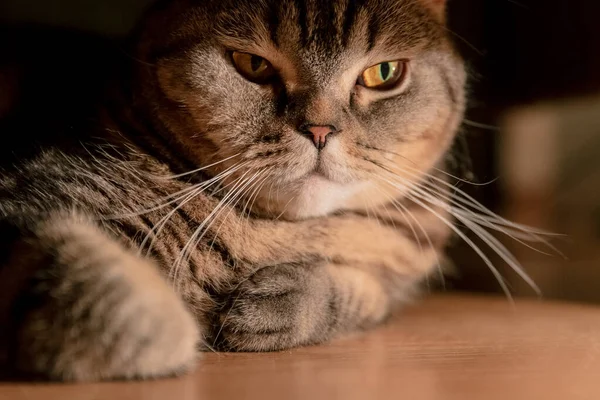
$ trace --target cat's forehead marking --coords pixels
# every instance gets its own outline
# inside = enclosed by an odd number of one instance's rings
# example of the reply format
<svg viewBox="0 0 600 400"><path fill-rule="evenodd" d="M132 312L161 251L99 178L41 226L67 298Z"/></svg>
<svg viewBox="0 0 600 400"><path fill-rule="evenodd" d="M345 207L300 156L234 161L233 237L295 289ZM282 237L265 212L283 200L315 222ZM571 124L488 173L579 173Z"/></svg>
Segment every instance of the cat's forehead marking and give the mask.
<svg viewBox="0 0 600 400"><path fill-rule="evenodd" d="M368 52L379 46L398 51L421 46L436 40L440 30L439 26L418 0L262 0L258 1L242 0L227 0L220 3L218 12L214 22L214 31L225 40L243 45L262 44L268 43L280 49L298 54L325 54L330 57L343 53L348 48L360 48Z"/></svg>

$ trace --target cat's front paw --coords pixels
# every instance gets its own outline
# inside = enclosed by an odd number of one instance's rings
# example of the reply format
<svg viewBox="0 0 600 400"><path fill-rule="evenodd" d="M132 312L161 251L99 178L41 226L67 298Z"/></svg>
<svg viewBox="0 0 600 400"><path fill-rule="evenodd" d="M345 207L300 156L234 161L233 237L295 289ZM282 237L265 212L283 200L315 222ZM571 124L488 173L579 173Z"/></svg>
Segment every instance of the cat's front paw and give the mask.
<svg viewBox="0 0 600 400"><path fill-rule="evenodd" d="M229 297L226 305L220 312L215 341L223 348L232 351L275 351L323 341L330 337L331 323L334 319L333 295L330 278L325 269L319 266L309 267L304 265L286 264L261 269L241 284L237 288Z"/></svg>
<svg viewBox="0 0 600 400"><path fill-rule="evenodd" d="M108 243L106 252L115 259L97 261L100 257L78 258L80 263L55 264L42 269L31 278L30 284L12 306L15 315L14 350L14 366L18 373L30 376L65 381L90 381L141 378L153 378L176 375L190 370L195 364L200 333L196 321L177 296L157 272L155 266L124 252L120 254Z"/></svg>

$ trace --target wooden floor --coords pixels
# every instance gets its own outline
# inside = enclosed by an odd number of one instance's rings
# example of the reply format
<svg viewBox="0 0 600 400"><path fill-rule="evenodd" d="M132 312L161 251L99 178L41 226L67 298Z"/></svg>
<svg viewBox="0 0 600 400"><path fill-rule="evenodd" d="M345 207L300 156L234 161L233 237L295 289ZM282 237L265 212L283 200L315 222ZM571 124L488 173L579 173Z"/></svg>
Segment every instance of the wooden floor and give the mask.
<svg viewBox="0 0 600 400"><path fill-rule="evenodd" d="M411 400L426 399L486 400L495 399L559 400L600 399L600 308L535 301L518 301L514 308L501 298L440 296L430 298L410 308L386 326L362 336L340 340L329 345L271 354L208 354L194 374L178 379L138 383L114 383L87 385L46 385L0 384L0 400L90 400L159 399L174 400L203 399L401 399Z"/></svg>

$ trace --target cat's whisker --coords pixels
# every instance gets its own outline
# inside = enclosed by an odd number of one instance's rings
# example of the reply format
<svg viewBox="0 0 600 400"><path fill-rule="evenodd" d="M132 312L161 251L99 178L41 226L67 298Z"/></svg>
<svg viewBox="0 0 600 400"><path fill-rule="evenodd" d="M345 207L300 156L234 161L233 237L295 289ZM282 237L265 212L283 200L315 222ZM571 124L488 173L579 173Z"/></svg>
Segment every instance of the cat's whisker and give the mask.
<svg viewBox="0 0 600 400"><path fill-rule="evenodd" d="M513 303L513 296L502 275L489 258L470 238L459 229L449 220L419 198L410 195L406 195L409 199L438 218L441 222L449 228L466 243L472 248L483 261L496 278L502 290L510 302ZM393 187L398 187L398 184L384 178L382 179Z"/></svg>
<svg viewBox="0 0 600 400"><path fill-rule="evenodd" d="M219 329L216 334L213 342L213 346L216 346L219 338L224 328L226 322L235 306L241 294L239 291L237 295L232 302L230 309L229 309L221 322ZM249 272L246 277L242 279L232 288L231 292L235 292L241 285L251 279L252 275L257 272L257 270Z"/></svg>
<svg viewBox="0 0 600 400"><path fill-rule="evenodd" d="M428 193L416 184L407 180L398 174L374 161L370 161L375 165L379 166L385 172L390 175L390 179L381 177L382 180L398 190L411 189L405 196L405 197L429 212L436 217L447 226L459 237L473 249L488 267L495 277L508 299L512 302L512 295L503 277L490 259L472 240L447 218L443 216L430 205L442 208L452 215L452 207L448 204ZM511 261L509 265L520 275L525 274L527 283L533 283L532 288L538 292L539 290L533 281L522 269L518 263L513 263L511 258L505 253L509 253L507 249L500 246L494 241L490 241L489 236L481 234L482 228L477 228L473 231L473 223L469 221L468 227L488 245L491 243L491 248L495 251L506 261L507 259ZM462 217L464 224L464 217Z"/></svg>
<svg viewBox="0 0 600 400"><path fill-rule="evenodd" d="M209 215L202 221L188 240L181 251L179 256L175 261L172 268L172 278L174 285L177 285L177 277L180 269L185 262L188 261L191 256L191 247L196 245L202 239L198 237L203 234L207 225L229 199L236 192L236 188L245 181L246 175L251 171L247 170L240 177L235 180L235 184L231 191L226 194L223 199L221 199L217 205Z"/></svg>
<svg viewBox="0 0 600 400"><path fill-rule="evenodd" d="M469 220L458 215L454 214L455 218L456 218L463 223L492 249L497 254L503 259L505 263L511 267L535 292L538 296L542 297L542 293L540 289L530 276L525 272L518 261L506 247L497 239L478 225Z"/></svg>
<svg viewBox="0 0 600 400"><path fill-rule="evenodd" d="M252 212L253 207L258 196L264 185L267 181L269 177L270 170L266 169L264 174L260 178L258 182L247 197L247 200L241 213L242 220L243 219L249 220ZM246 214L246 209L248 211Z"/></svg>
<svg viewBox="0 0 600 400"><path fill-rule="evenodd" d="M492 212L470 197L471 200L462 198L463 191L454 192L454 196L447 193L442 193L440 188L435 186L432 182L427 181L423 181L422 187L427 187L439 195L443 199L439 202L445 202L452 206L453 211L458 212L472 221L504 234L519 243L529 248L542 254L549 254L525 242L527 241L541 243L559 255L565 257L559 250L546 239L542 236L551 236L552 234L541 233L532 228L513 223L503 218ZM486 212L480 214L466 207L468 206ZM438 178L429 175L428 178ZM416 176L405 171L409 175Z"/></svg>
<svg viewBox="0 0 600 400"><path fill-rule="evenodd" d="M228 213L222 221L225 221L236 205L239 200L243 197L244 191L254 181L261 171L260 170L249 178L243 179L229 192L215 208L211 214L204 220L202 225L195 232L191 240L187 243L182 252L183 258L183 264L188 263L193 253L192 248L195 248L211 227L214 222L219 218L221 214L226 208L230 209ZM242 178L250 172L250 169L243 174ZM215 236L210 246L214 245Z"/></svg>
<svg viewBox="0 0 600 400"><path fill-rule="evenodd" d="M363 198L363 202L365 211L367 215L367 220L369 220L369 222L372 218L370 214L370 207L368 203L367 202L367 197ZM379 220L376 221L379 223Z"/></svg>
<svg viewBox="0 0 600 400"><path fill-rule="evenodd" d="M214 338L212 346L215 347L222 332L224 328L226 322L239 299L241 293L238 293L237 295L232 302L231 306L223 318L223 320L221 321L219 329L216 334Z"/></svg>
<svg viewBox="0 0 600 400"><path fill-rule="evenodd" d="M473 182L459 177L447 172L442 169L436 168L434 167L433 169L458 181L467 184L474 186L486 186L494 183L497 179L482 183ZM399 153L375 147L358 142L356 143L367 150L378 151L387 154L389 154L400 157L411 164L416 165L414 162L405 156ZM421 169L415 169L422 173ZM430 174L424 174L427 176L431 176Z"/></svg>
<svg viewBox="0 0 600 400"><path fill-rule="evenodd" d="M441 169L436 167L432 168L437 172L441 173L457 181L456 184L452 185L455 189L457 183L463 183L475 187L481 187L488 186L498 181L498 178L495 178L486 182L475 182L459 177ZM431 174L425 174L426 177L431 177Z"/></svg>
<svg viewBox="0 0 600 400"><path fill-rule="evenodd" d="M452 207L453 214L467 218L471 221L476 223L481 226L484 226L490 229L501 233L520 244L534 251L547 256L552 256L552 254L539 249L526 242L531 241L531 237L518 231L508 229L490 222L483 217L470 211L466 212L463 210ZM559 250L550 244L545 244L550 247L560 254Z"/></svg>
<svg viewBox="0 0 600 400"><path fill-rule="evenodd" d="M367 150L376 151L387 154L390 154L401 158L408 162L416 165L416 163L408 158L406 156L399 153L384 149L365 144L360 142L356 142L356 144Z"/></svg>
<svg viewBox="0 0 600 400"><path fill-rule="evenodd" d="M142 252L151 236L153 237L147 249L147 254L149 254L153 246L155 240L160 234L167 223L173 215L190 201L202 193L215 183L220 182L225 178L234 173L245 165L244 163L232 167L220 174L198 186L184 198L182 197L177 200L183 200L166 215L158 221L146 236L139 247L139 252Z"/></svg>
<svg viewBox="0 0 600 400"><path fill-rule="evenodd" d="M410 211L407 207L396 200L392 201L394 206L399 209L404 210L405 214L411 217L425 237L430 248L434 248L433 243L427 231L414 215ZM434 252L439 276L442 282L443 287L445 290L446 285L444 273L441 264L438 253ZM417 236L421 250L422 253L423 251L422 245L418 236ZM411 229L416 236L416 233L412 227L411 223Z"/></svg>
<svg viewBox="0 0 600 400"><path fill-rule="evenodd" d="M487 215L492 218L505 225L516 229L536 235L540 235L552 237L558 237L563 235L553 233L527 226L510 221L493 212L479 202L474 198L462 190L457 188L453 185L438 177L428 174L427 173L426 177L433 180L438 183L451 189L456 196L456 200L474 208L482 213ZM404 169L403 173L410 175L415 178L423 179L414 173L412 174ZM420 173L420 171L407 167L407 168Z"/></svg>
<svg viewBox="0 0 600 400"><path fill-rule="evenodd" d="M463 119L463 124L469 126L476 128L497 132L501 131L501 128L497 126L482 123L466 119Z"/></svg>
<svg viewBox="0 0 600 400"><path fill-rule="evenodd" d="M447 193L441 193L439 188L426 180L422 182L434 190L448 203L461 210L473 219L480 223L505 234L514 240L532 249L545 254L544 252L529 245L523 242L524 240L543 243L558 254L563 255L560 251L547 240L542 237L540 233L532 228L519 225L505 219L493 213L464 192L459 190L445 181L429 174L424 177L420 175L412 174L405 170L401 173L411 176L414 180L421 180L427 178L437 181L454 190L454 197ZM465 204L484 213L478 214L467 208ZM463 194L469 198L467 200L461 197ZM387 169L391 173L395 172ZM375 163L375 165L382 166Z"/></svg>
<svg viewBox="0 0 600 400"><path fill-rule="evenodd" d="M559 250L546 240L530 233L504 226L488 216L477 213L467 208L463 205L457 202L457 196L453 196L443 191L428 181L424 181L419 186L434 196L439 196L438 202L446 203L450 205L453 213L459 214L473 222L499 232L509 237L519 243L539 253L551 256L551 254L543 251L527 243L526 241L535 242L541 242L552 249L557 253L560 254Z"/></svg>
<svg viewBox="0 0 600 400"><path fill-rule="evenodd" d="M539 290L535 284L524 272L517 261L507 248L488 232L483 229L479 224L486 226L510 235L510 234L500 229L492 223L486 223L486 219L479 219L480 216L468 210L452 207L452 199L445 193L433 190L423 185L415 185L410 195L419 197L423 200L428 202L436 206L444 208L454 217L477 235L526 281L537 293ZM442 196L442 199L435 197L436 194ZM535 247L527 246L535 250ZM512 236L510 237L517 240Z"/></svg>
<svg viewBox="0 0 600 400"><path fill-rule="evenodd" d="M223 207L229 207L230 209L228 213L219 227L220 228L225 221L229 216L234 209L235 206L231 208L231 204L235 201L237 206L237 201L238 195L242 195L243 187L239 187L241 188L238 188L240 193L234 195ZM219 229L217 232L214 237L210 247L212 250L212 248L217 237ZM227 189L227 186L221 188L220 191L223 190ZM219 214L217 214L214 218L218 218ZM210 229L210 224L206 229ZM234 187L232 190L235 189Z"/></svg>
<svg viewBox="0 0 600 400"><path fill-rule="evenodd" d="M242 201L244 197L250 197L245 195L260 184L262 176L265 170L259 170L250 178L245 186L240 188L237 195L230 201L227 205L230 209L223 219L216 231L213 239L211 243L210 248L212 250L215 241L223 225L228 218L230 214L234 211L240 201ZM244 214L245 206L241 214L240 224L238 226L238 230L241 225L244 218ZM210 229L210 224L206 229ZM218 215L214 218L217 219Z"/></svg>
<svg viewBox="0 0 600 400"><path fill-rule="evenodd" d="M413 202L418 198L436 206L445 208L447 212L458 220L474 233L498 255L540 296L541 292L535 283L524 271L518 262L506 247L490 234L472 221L459 214L455 213L451 206L443 206L446 204L425 191L421 188L417 186L407 195Z"/></svg>
<svg viewBox="0 0 600 400"><path fill-rule="evenodd" d="M254 206L264 186L267 182L269 177L269 172L271 171L267 171L263 180L253 196L254 196L254 198L251 203L250 206L246 220L246 223L249 224L250 220L251 213L254 208Z"/></svg>
<svg viewBox="0 0 600 400"><path fill-rule="evenodd" d="M268 195L266 203L267 206L270 210L270 208L272 204L272 194L273 188L275 181L273 178L269 187Z"/></svg>
<svg viewBox="0 0 600 400"><path fill-rule="evenodd" d="M113 215L103 216L103 220L112 220L130 218L139 216L153 212L162 209L178 202L188 197L189 193L197 191L199 189L204 189L209 187L225 177L230 175L248 163L239 163L230 167L214 177L198 184L191 185L157 200L158 205L145 209L132 212ZM144 181L144 185L148 183ZM165 202L162 201L172 199Z"/></svg>
<svg viewBox="0 0 600 400"><path fill-rule="evenodd" d="M401 214L407 223L411 232L417 243L421 254L424 254L423 246L414 226L411 220L415 222L425 237L430 248L434 248L433 243L428 233L420 222L410 211L406 206L389 194L385 193L381 188L377 189L390 200L390 204ZM436 263L439 275L444 289L446 288L446 281L438 254L435 252ZM427 281L428 285L429 287L429 281Z"/></svg>
<svg viewBox="0 0 600 400"><path fill-rule="evenodd" d="M166 180L170 180L177 179L204 171L210 168L218 165L233 159L241 155L243 153L238 153L221 160L196 169L191 171L174 175L168 176L157 176L156 179Z"/></svg>
<svg viewBox="0 0 600 400"><path fill-rule="evenodd" d="M276 216L275 220L278 221L286 212L290 205L294 199L293 195L292 197L291 195L290 198L286 204L285 205L282 211ZM279 192L279 187L278 190Z"/></svg>
<svg viewBox="0 0 600 400"><path fill-rule="evenodd" d="M508 249L500 241L485 230L475 221L472 220L469 215L462 214L450 205L446 210L455 218L487 244L494 252L502 258L504 262L512 268L537 294L541 296L541 292L533 280L525 273L520 264ZM423 200L441 207L445 203L443 202L432 200L430 193L425 192L420 189L416 189L411 192L411 196L417 196ZM531 246L519 241L528 247L537 250Z"/></svg>

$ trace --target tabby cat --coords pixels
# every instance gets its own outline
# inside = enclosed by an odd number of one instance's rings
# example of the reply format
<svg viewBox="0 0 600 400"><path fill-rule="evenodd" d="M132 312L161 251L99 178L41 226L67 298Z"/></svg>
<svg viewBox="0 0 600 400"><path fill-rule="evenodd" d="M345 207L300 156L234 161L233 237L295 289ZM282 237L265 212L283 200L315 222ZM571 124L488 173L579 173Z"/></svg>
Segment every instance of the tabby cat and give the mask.
<svg viewBox="0 0 600 400"><path fill-rule="evenodd" d="M190 370L202 349L214 348L232 351L271 351L318 343L378 324L414 295L420 285L442 265L444 248L452 230L444 165L463 115L465 75L463 62L453 49L445 24L445 0L160 0L143 19L135 34L135 46L126 68L108 84L94 116L34 145L3 167L0 177L0 321L2 325L3 362L21 371L53 379L77 381L168 376ZM3 138L28 136L3 130Z"/></svg>

